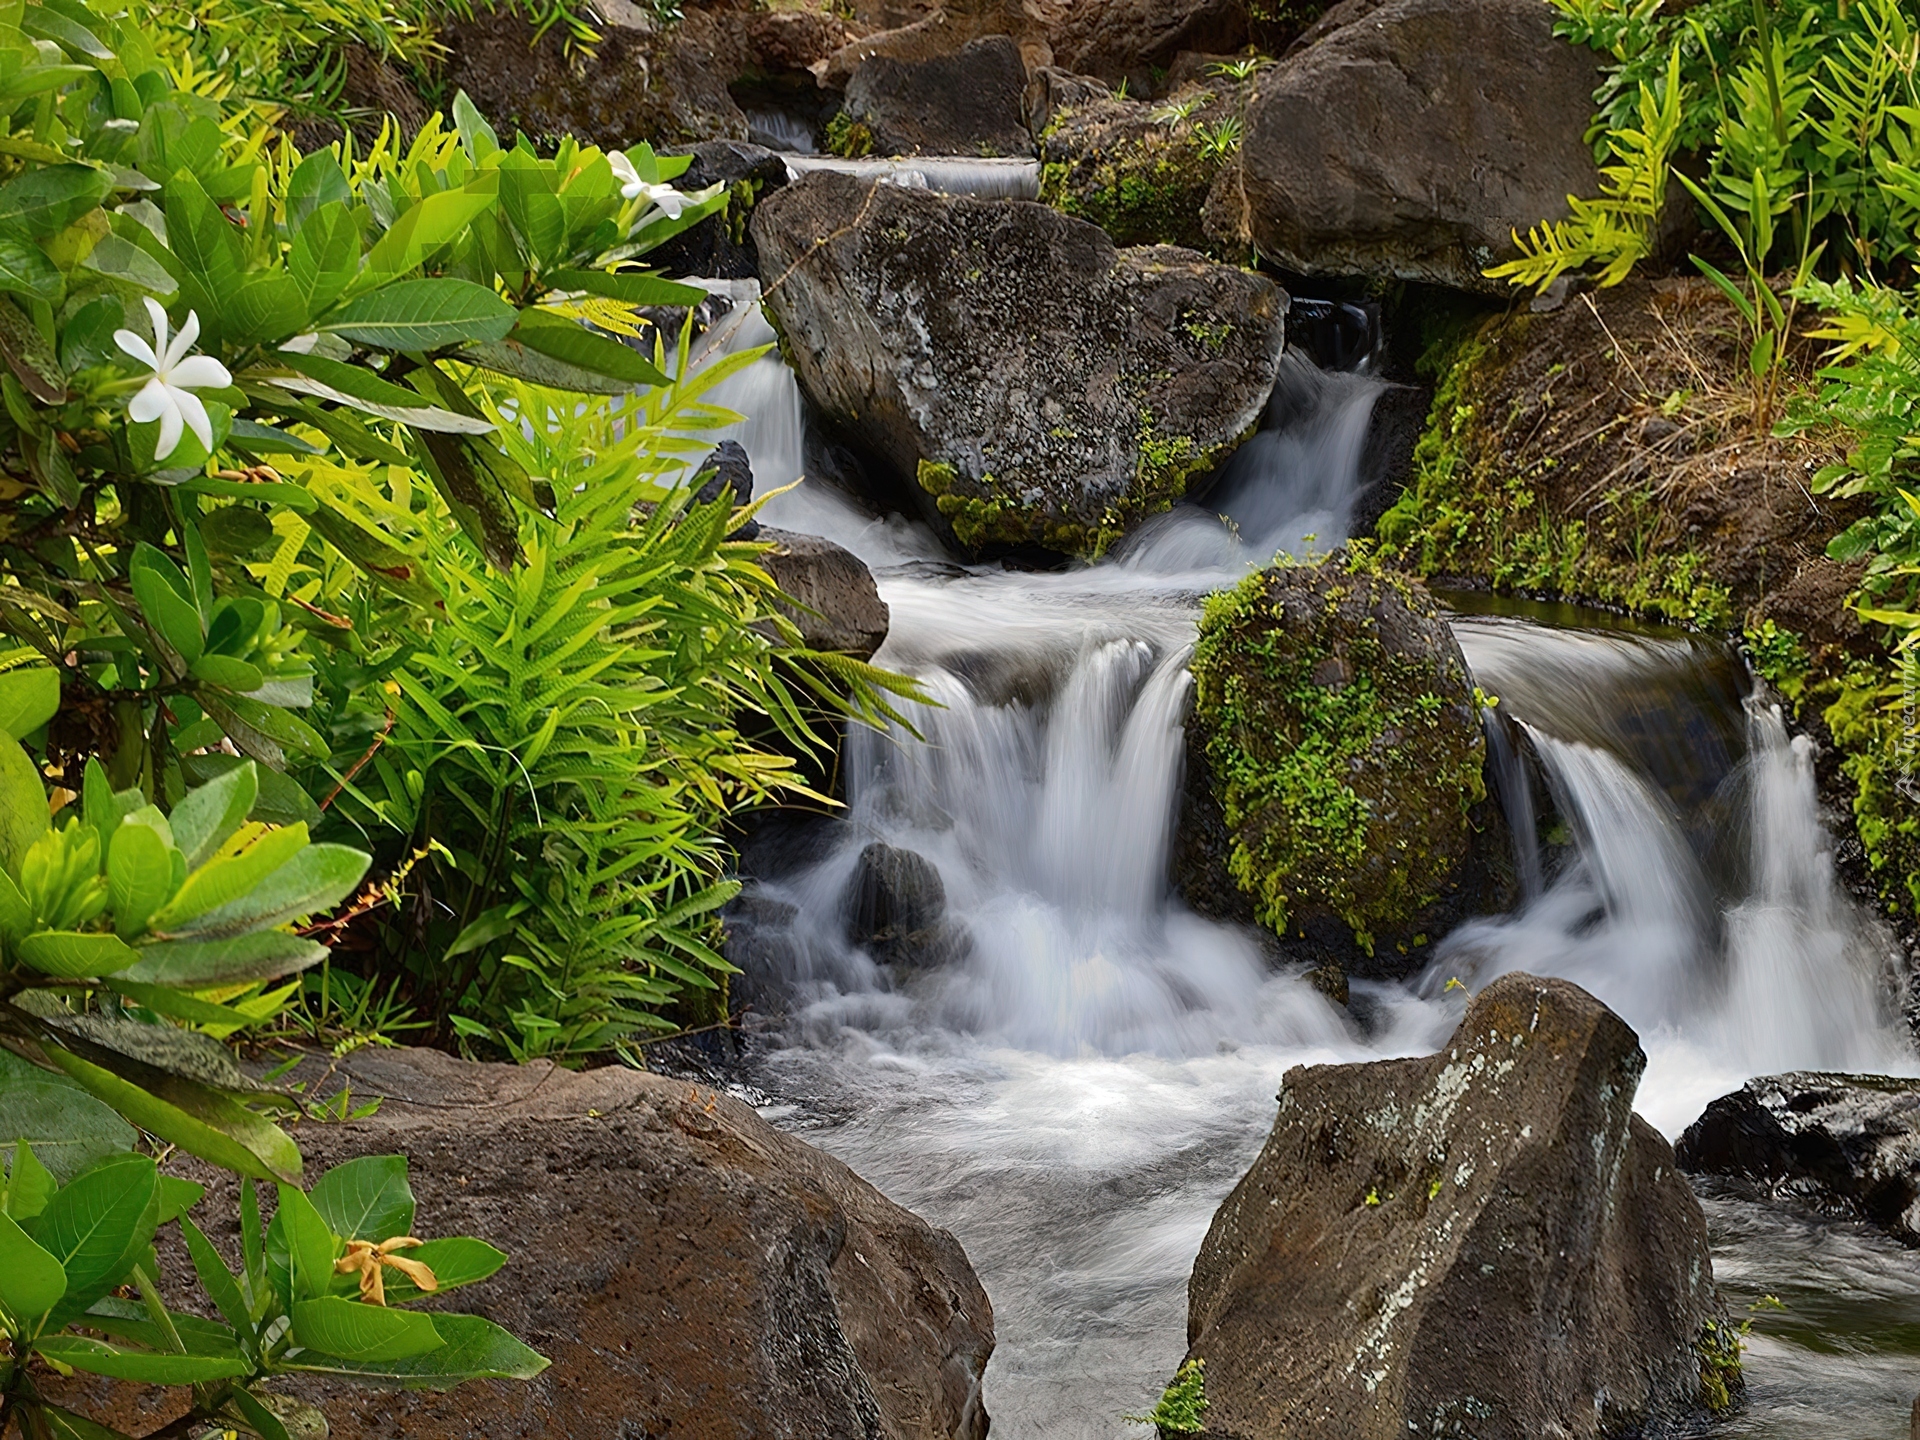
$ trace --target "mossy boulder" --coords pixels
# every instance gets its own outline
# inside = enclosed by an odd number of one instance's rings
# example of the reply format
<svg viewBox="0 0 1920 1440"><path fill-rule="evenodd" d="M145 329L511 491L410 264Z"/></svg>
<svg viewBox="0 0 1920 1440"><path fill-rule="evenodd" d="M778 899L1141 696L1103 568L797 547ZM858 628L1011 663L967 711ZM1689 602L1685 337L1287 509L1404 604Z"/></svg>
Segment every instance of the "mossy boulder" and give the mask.
<svg viewBox="0 0 1920 1440"><path fill-rule="evenodd" d="M1303 940L1342 957L1357 974L1399 974L1417 964L1419 951L1484 890L1475 845L1485 789L1479 700L1452 632L1420 585L1342 555L1319 564L1275 566L1209 598L1193 660L1195 760L1204 762L1224 868L1258 920L1285 939ZM1217 885L1209 906L1221 909Z"/></svg>
<svg viewBox="0 0 1920 1440"><path fill-rule="evenodd" d="M1139 520L1170 506L1254 430L1275 380L1285 340L1286 293L1267 278L1172 247L1118 249L1098 227L1030 202L980 201L817 172L760 202L752 221L770 306L803 389L836 425L895 473L899 502L951 531L967 547L1038 546L1064 554L1097 555Z"/></svg>
<svg viewBox="0 0 1920 1440"><path fill-rule="evenodd" d="M1222 141L1239 122L1241 85L1222 80L1191 88L1158 105L1101 95L1054 108L1041 136L1041 201L1103 227L1118 244L1175 244L1199 250L1215 248L1202 220L1210 193L1232 155Z"/></svg>

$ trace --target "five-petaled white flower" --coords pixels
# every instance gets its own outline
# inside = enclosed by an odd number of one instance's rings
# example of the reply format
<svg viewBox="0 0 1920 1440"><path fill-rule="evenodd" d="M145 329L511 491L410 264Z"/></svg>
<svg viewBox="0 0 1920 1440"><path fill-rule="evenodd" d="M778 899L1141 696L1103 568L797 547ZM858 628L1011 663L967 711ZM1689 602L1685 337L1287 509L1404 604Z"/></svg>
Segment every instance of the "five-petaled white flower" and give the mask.
<svg viewBox="0 0 1920 1440"><path fill-rule="evenodd" d="M648 182L640 178L632 162L626 154L617 150L609 153L608 160L615 175L622 183L621 195L628 201L644 197L666 214L670 219L679 219L688 200L687 196L668 185Z"/></svg>
<svg viewBox="0 0 1920 1440"><path fill-rule="evenodd" d="M167 313L152 298L144 298L154 329L153 345L129 329L117 329L114 339L123 352L154 369L152 375L129 404L129 417L139 424L159 419L160 429L154 453L156 461L166 459L177 447L184 429L190 429L205 449L213 449L212 427L204 403L190 390L228 386L232 378L227 368L211 356L188 354L201 331L196 312L190 311L186 322L169 344Z"/></svg>

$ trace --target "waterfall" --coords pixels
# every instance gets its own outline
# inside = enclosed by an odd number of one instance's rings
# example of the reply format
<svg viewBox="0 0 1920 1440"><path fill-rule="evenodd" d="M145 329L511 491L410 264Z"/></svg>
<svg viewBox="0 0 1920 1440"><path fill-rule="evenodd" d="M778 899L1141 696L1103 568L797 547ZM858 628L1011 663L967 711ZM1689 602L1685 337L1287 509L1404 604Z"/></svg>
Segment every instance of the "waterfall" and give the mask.
<svg viewBox="0 0 1920 1440"><path fill-rule="evenodd" d="M1031 159L952 156L871 157L853 159L811 154L790 154L785 157L789 174L796 180L816 170L831 170L857 177L983 199L1037 199L1039 192L1039 161Z"/></svg>
<svg viewBox="0 0 1920 1440"><path fill-rule="evenodd" d="M836 538L872 565L894 623L880 662L918 676L938 705L915 713L918 734L854 732L845 750L846 811L805 862L757 881L756 900L793 917L784 963L789 1006L752 1062L771 1115L839 1155L884 1191L959 1235L994 1301L999 1342L986 1382L996 1435L1068 1440L1145 1435L1120 1416L1147 1410L1182 1349L1186 1275L1214 1207L1243 1171L1271 1123L1274 1086L1289 1066L1429 1052L1452 1030L1463 1001L1447 984L1518 968L1577 980L1637 1026L1650 1059L1638 1106L1670 1135L1747 1076L1791 1065L1915 1070L1888 1004L1886 937L1837 888L1807 748L1757 699L1738 657L1708 640L1618 627L1460 613L1453 624L1476 682L1493 696L1494 779L1514 822L1527 894L1516 913L1469 921L1443 940L1425 974L1405 984L1357 982L1347 1011L1268 959L1257 935L1195 916L1169 887L1167 853L1180 790L1189 658L1199 599L1273 557L1332 549L1352 523L1377 381L1289 362L1263 426L1202 498L1146 525L1106 562L1047 575L945 561L929 533L897 517L881 521L812 478L770 504L767 520ZM937 867L960 938L934 965L882 964L847 939L840 906L862 850L876 840L916 852ZM790 374L771 355L727 382L762 493L806 468L806 416ZM747 295L723 351L772 338ZM1818 1399L1824 1416L1844 1411L1844 1374ZM1841 1437L1833 1427L1769 1433Z"/></svg>

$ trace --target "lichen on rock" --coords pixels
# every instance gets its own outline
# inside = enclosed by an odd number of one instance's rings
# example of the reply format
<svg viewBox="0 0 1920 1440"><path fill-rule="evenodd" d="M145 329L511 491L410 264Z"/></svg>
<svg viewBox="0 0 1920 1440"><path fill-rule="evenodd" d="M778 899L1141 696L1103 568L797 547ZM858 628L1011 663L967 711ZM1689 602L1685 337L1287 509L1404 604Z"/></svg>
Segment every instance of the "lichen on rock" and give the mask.
<svg viewBox="0 0 1920 1440"><path fill-rule="evenodd" d="M1196 729L1225 819L1228 869L1261 921L1283 936L1338 920L1367 956L1384 946L1403 951L1424 943L1428 909L1457 889L1474 841L1473 808L1486 797L1478 698L1452 635L1423 589L1350 551L1319 564L1275 566L1208 600L1193 661Z"/></svg>

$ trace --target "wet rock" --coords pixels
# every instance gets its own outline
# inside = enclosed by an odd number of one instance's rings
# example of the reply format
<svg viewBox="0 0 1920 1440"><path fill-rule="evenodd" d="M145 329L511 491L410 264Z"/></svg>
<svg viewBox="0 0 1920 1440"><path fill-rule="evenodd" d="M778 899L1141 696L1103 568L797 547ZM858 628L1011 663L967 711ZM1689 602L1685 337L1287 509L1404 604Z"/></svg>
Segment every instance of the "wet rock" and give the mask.
<svg viewBox="0 0 1920 1440"><path fill-rule="evenodd" d="M729 440L720 442L696 471L688 483L694 487L696 504L711 504L725 496L736 509L752 503L754 480L749 456L740 442ZM751 540L760 537L762 528L758 520L748 520L729 535L728 539Z"/></svg>
<svg viewBox="0 0 1920 1440"><path fill-rule="evenodd" d="M385 1096L378 1115L358 1123L303 1127L300 1137L312 1173L362 1154L406 1153L422 1222L434 1233L486 1236L512 1256L498 1277L461 1293L459 1307L487 1315L548 1356L553 1365L530 1384L474 1383L448 1393L378 1392L311 1379L288 1386L325 1409L335 1440L507 1440L511 1437L703 1436L716 1440L983 1439L988 1427L979 1382L993 1342L991 1306L957 1241L886 1199L835 1159L777 1130L729 1094L616 1066L576 1073L540 1061L521 1066L471 1064L428 1050L367 1050L344 1058L328 1090L345 1080L356 1102ZM238 1252L234 1177L201 1168L193 1178L212 1182L198 1213L222 1220L215 1243ZM163 1274L190 1274L182 1254L169 1256Z"/></svg>
<svg viewBox="0 0 1920 1440"><path fill-rule="evenodd" d="M885 641L891 616L865 563L844 548L821 537L762 527L758 536L775 547L760 557L760 563L795 605L781 605L782 611L799 627L803 642L811 649L843 652L869 660Z"/></svg>
<svg viewBox="0 0 1920 1440"><path fill-rule="evenodd" d="M715 279L746 279L758 276L758 257L747 229L747 219L760 198L788 183L787 167L779 153L735 139L703 142L691 147L692 162L675 184L684 192L694 192L718 183L730 187L727 208L677 235L649 254L649 264L667 273Z"/></svg>
<svg viewBox="0 0 1920 1440"><path fill-rule="evenodd" d="M1527 0L1350 0L1329 12L1293 53L1260 75L1247 113L1238 178L1248 233L1267 259L1301 273L1395 278L1505 294L1506 282L1485 280L1482 270L1513 255L1512 232L1567 215L1567 195L1593 196L1600 182L1585 135L1600 67L1595 53L1553 35L1554 12Z"/></svg>
<svg viewBox="0 0 1920 1440"><path fill-rule="evenodd" d="M1273 382L1284 342L1286 295L1268 279L1173 248L1118 250L1097 227L1031 203L986 202L864 183L843 175L816 172L761 203L752 226L767 274L783 277L767 297L804 390L842 431L859 437L894 473L921 513L971 546L1037 544L1062 553L1098 553L1139 519L1168 507L1254 428Z"/></svg>
<svg viewBox="0 0 1920 1440"><path fill-rule="evenodd" d="M1027 78L1018 48L1010 37L999 35L974 40L953 54L912 61L881 55L863 62L850 78L843 111L851 123L865 128L872 154L893 155L1031 156L1035 146L1022 118Z"/></svg>
<svg viewBox="0 0 1920 1440"><path fill-rule="evenodd" d="M1488 880L1478 853L1503 843L1477 844L1479 829L1491 823L1482 772L1485 744L1473 687L1451 631L1421 586L1390 573L1354 570L1337 558L1324 563L1269 568L1209 605L1192 665L1196 685L1187 763L1206 766L1206 778L1188 780L1176 873L1201 911L1237 919L1245 912L1225 894L1228 876L1259 922L1364 976L1403 975L1419 965L1421 949L1485 897Z"/></svg>
<svg viewBox="0 0 1920 1440"><path fill-rule="evenodd" d="M925 965L944 963L963 942L962 933L947 920L945 887L937 867L916 852L876 842L863 848L841 901L848 943L865 948L879 962Z"/></svg>
<svg viewBox="0 0 1920 1440"><path fill-rule="evenodd" d="M462 89L504 134L516 126L547 145L568 134L595 145L624 148L640 141L669 144L716 139L747 140L747 121L726 88L733 74L705 33L716 23L703 11L688 11L688 22L665 30L648 29L637 14L634 27L613 22L601 27L601 39L592 57L566 54L560 27L533 43L534 27L517 15L491 12L446 28L448 90Z"/></svg>
<svg viewBox="0 0 1920 1440"><path fill-rule="evenodd" d="M1189 1358L1205 1360L1207 1434L1242 1440L1402 1440L1411 1435L1475 1436L1475 1440L1578 1440L1654 1432L1703 1418L1700 1340L1709 1321L1724 1327L1702 1213L1665 1140L1630 1111L1645 1060L1632 1029L1588 994L1567 982L1505 975L1475 997L1445 1051L1426 1058L1292 1069L1284 1079L1275 1126L1260 1156L1215 1216L1189 1281Z"/></svg>
<svg viewBox="0 0 1920 1440"><path fill-rule="evenodd" d="M1920 1080L1864 1075L1799 1072L1758 1078L1731 1094L1714 1100L1675 1146L1680 1165L1692 1172L1742 1177L1764 1183L1772 1192L1830 1213L1868 1221L1910 1246L1920 1246Z"/></svg>

